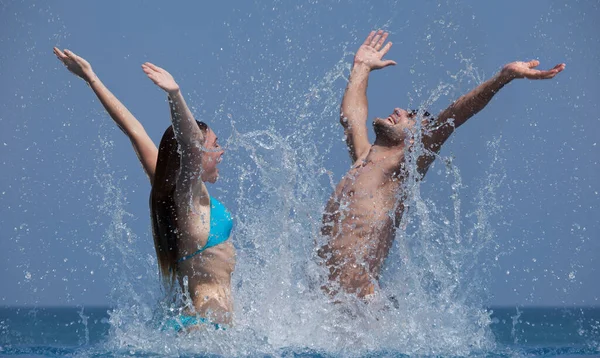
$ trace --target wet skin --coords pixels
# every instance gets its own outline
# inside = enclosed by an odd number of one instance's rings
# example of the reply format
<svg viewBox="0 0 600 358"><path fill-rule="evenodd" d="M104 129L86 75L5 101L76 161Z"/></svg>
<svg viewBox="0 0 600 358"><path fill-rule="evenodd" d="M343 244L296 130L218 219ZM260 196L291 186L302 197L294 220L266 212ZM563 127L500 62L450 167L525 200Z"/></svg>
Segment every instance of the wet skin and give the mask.
<svg viewBox="0 0 600 358"><path fill-rule="evenodd" d="M374 293L383 263L393 243L396 228L404 212L404 198L400 197L407 175L404 164L405 160L406 144L399 143L394 146L385 146L373 145L367 156L358 160L342 179L326 205L321 233L328 238L328 242L318 250L318 255L324 260L329 272L329 280L333 283L325 287L327 292L336 293L341 287L345 292L354 293L361 298ZM386 118L375 118L375 125L387 126L402 138L414 128L414 116L408 114L405 110L395 109L394 113Z"/></svg>
<svg viewBox="0 0 600 358"><path fill-rule="evenodd" d="M177 245L181 258L206 245L210 228L210 198L204 182L214 183L218 178L217 164L222 160L223 151L218 144L216 135L210 129L203 135L184 101L178 86L168 72L150 63L146 63L141 67L151 80L168 93L173 112L173 127L177 129L177 139L182 151L182 163L177 180L178 184L175 195L177 218L177 229L180 234ZM231 288L231 275L235 266L235 248L229 240L221 244L207 249L201 254L179 264L179 281L187 276L189 293L196 313L208 318L216 323L232 323L233 303ZM108 89L94 72L89 62L69 50L54 49L54 53L70 72L87 82L117 126L127 135L140 162L153 186L158 155L158 149L141 124L132 114Z"/></svg>
<svg viewBox="0 0 600 358"><path fill-rule="evenodd" d="M371 32L355 54L354 62L340 109L340 122L343 127L351 159L354 164L340 182L326 205L321 232L327 242L316 250L328 272L329 280L322 288L332 296L342 291L363 298L376 292L383 263L388 254L406 208L405 203L407 193L404 187L408 177L406 157L416 148L415 141L419 138L420 150L415 164L418 180L422 179L443 144L456 129L485 107L499 90L515 79L551 79L566 68L564 63L546 71L534 69L540 64L537 60L526 62L517 61L505 65L500 72L454 102L434 118L422 118L416 113L397 108L386 118L376 118L373 123L376 136L374 144L369 143L366 124L368 113L368 103L366 93L370 71L396 65L394 61L382 59L392 46L391 42L385 44L388 34L380 30ZM420 134L416 128L416 120L420 120Z"/></svg>

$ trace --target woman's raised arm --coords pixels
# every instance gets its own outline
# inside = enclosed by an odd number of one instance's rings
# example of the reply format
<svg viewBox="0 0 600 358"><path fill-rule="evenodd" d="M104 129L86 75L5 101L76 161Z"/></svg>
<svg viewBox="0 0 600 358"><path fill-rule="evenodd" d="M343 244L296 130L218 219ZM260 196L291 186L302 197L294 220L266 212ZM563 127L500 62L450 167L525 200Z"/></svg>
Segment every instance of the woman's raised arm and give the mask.
<svg viewBox="0 0 600 358"><path fill-rule="evenodd" d="M93 70L90 64L84 59L70 51L65 49L64 52L55 47L54 52L60 61L66 66L68 70L88 83L106 110L117 125L129 138L136 153L149 179L151 184L153 184L155 170L158 154L158 149L146 132L142 125L132 114L108 89L100 80Z"/></svg>
<svg viewBox="0 0 600 358"><path fill-rule="evenodd" d="M194 118L181 93L179 86L169 72L153 64L147 62L142 65L143 70L151 81L166 92L167 92L172 115L171 117L174 133L181 152L181 160L178 181L178 187L181 193L188 195L191 194L193 200L201 204L207 204L206 198L207 192L203 182L197 179L202 177L203 168L202 163L205 149L204 146L206 138Z"/></svg>

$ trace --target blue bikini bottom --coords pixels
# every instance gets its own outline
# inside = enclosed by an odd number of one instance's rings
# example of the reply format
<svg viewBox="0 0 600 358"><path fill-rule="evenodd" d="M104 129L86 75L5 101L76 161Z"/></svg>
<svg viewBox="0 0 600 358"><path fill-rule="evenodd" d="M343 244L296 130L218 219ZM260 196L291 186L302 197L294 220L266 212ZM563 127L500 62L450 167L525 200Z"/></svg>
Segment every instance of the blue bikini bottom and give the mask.
<svg viewBox="0 0 600 358"><path fill-rule="evenodd" d="M185 315L180 315L179 317L171 318L166 321L162 329L170 329L175 331L180 332L186 329L194 326L205 325L212 326L216 330L225 330L225 326L217 323L212 322L204 317L191 316Z"/></svg>

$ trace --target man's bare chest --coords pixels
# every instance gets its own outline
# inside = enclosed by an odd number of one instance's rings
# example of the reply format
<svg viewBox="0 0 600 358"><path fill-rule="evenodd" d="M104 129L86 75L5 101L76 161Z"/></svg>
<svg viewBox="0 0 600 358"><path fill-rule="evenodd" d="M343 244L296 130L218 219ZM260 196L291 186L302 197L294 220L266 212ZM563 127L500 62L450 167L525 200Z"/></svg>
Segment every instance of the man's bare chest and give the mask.
<svg viewBox="0 0 600 358"><path fill-rule="evenodd" d="M365 200L368 201L377 201L395 195L401 187L402 183L401 177L395 176L387 171L373 166L359 166L351 169L342 179L336 188L333 196L337 202L351 201L356 202Z"/></svg>

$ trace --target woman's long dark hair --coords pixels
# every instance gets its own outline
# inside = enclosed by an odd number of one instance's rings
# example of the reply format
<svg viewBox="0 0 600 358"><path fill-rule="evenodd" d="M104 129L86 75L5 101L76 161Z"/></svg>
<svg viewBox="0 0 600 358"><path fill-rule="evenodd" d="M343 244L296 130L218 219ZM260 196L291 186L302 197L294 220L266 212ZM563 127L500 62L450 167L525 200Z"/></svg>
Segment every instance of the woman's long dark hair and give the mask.
<svg viewBox="0 0 600 358"><path fill-rule="evenodd" d="M178 232L176 224L177 219L174 195L181 158L177 141L175 137L173 127L169 126L163 135L160 143L154 178L150 198L151 217L155 247L161 277L166 287L172 288L175 281L177 269L177 260L179 256L178 247ZM208 128L204 122L196 121L205 138Z"/></svg>

